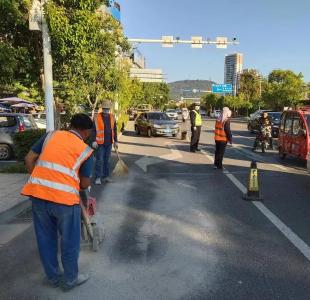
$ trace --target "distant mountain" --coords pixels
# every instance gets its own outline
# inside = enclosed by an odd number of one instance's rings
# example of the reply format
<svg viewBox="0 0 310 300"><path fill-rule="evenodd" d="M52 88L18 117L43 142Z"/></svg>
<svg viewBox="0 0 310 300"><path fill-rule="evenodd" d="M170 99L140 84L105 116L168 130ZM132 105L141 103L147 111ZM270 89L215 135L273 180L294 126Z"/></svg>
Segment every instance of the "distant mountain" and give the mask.
<svg viewBox="0 0 310 300"><path fill-rule="evenodd" d="M193 98L200 97L200 96L205 93L202 91L207 91L211 90L212 86L215 82L208 80L182 80L184 81L179 81L168 83L168 84L170 88L170 95L171 99L178 100L182 97L185 98Z"/></svg>

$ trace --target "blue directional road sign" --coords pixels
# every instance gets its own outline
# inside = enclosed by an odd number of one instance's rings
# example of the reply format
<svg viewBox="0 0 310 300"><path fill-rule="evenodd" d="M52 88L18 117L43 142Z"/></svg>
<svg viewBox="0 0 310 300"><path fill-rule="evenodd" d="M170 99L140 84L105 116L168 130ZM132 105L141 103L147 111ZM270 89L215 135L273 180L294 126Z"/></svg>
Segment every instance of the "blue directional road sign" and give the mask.
<svg viewBox="0 0 310 300"><path fill-rule="evenodd" d="M213 84L212 87L212 92L215 93L232 93L232 84Z"/></svg>

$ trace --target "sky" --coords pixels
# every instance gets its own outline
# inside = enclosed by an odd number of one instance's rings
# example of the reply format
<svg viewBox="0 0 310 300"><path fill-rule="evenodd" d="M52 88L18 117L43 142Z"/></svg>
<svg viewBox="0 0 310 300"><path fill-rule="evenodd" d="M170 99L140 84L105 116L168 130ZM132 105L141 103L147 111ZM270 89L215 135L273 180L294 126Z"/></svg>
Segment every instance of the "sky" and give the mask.
<svg viewBox="0 0 310 300"><path fill-rule="evenodd" d="M188 45L177 45L173 48L162 48L160 44L140 44L138 48L146 58L147 68L162 68L168 82L190 79L210 79L218 83L222 83L224 78L224 58L226 54L239 52L244 54L244 68L253 68L259 70L265 77L274 69L290 69L297 73L303 72L305 81L310 81L310 0L180 0L118 0L121 7L121 18L125 34L129 38L146 38L159 39L164 35L178 36L182 39L190 40L192 36L201 36L205 39L209 38L214 39L218 36L236 37L241 44L230 46L226 49L218 49L214 46L208 45L201 49L193 49Z"/></svg>

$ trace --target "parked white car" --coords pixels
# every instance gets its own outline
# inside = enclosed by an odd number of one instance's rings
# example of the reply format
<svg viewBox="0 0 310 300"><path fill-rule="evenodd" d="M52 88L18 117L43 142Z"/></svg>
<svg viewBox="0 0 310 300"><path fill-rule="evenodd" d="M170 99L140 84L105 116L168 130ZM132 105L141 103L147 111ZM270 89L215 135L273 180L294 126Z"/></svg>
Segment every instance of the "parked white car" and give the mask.
<svg viewBox="0 0 310 300"><path fill-rule="evenodd" d="M38 128L41 129L46 129L46 113L37 113L32 115Z"/></svg>
<svg viewBox="0 0 310 300"><path fill-rule="evenodd" d="M170 119L174 120L178 120L178 114L176 110L172 109L167 109L165 113L167 114Z"/></svg>
<svg viewBox="0 0 310 300"><path fill-rule="evenodd" d="M213 118L218 118L220 116L221 112L221 110L214 110L214 111L210 113L210 117Z"/></svg>

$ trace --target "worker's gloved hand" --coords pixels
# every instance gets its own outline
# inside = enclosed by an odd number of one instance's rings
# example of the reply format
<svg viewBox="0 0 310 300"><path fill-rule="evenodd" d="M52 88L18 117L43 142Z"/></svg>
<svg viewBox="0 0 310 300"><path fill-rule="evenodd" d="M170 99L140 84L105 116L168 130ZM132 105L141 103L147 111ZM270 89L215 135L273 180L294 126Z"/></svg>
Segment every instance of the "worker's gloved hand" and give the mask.
<svg viewBox="0 0 310 300"><path fill-rule="evenodd" d="M93 142L91 146L93 149L98 149L98 143L97 142Z"/></svg>
<svg viewBox="0 0 310 300"><path fill-rule="evenodd" d="M193 126L193 130L196 131L197 129L196 125L194 128Z"/></svg>
<svg viewBox="0 0 310 300"><path fill-rule="evenodd" d="M114 149L118 149L118 143L116 142L114 142Z"/></svg>

